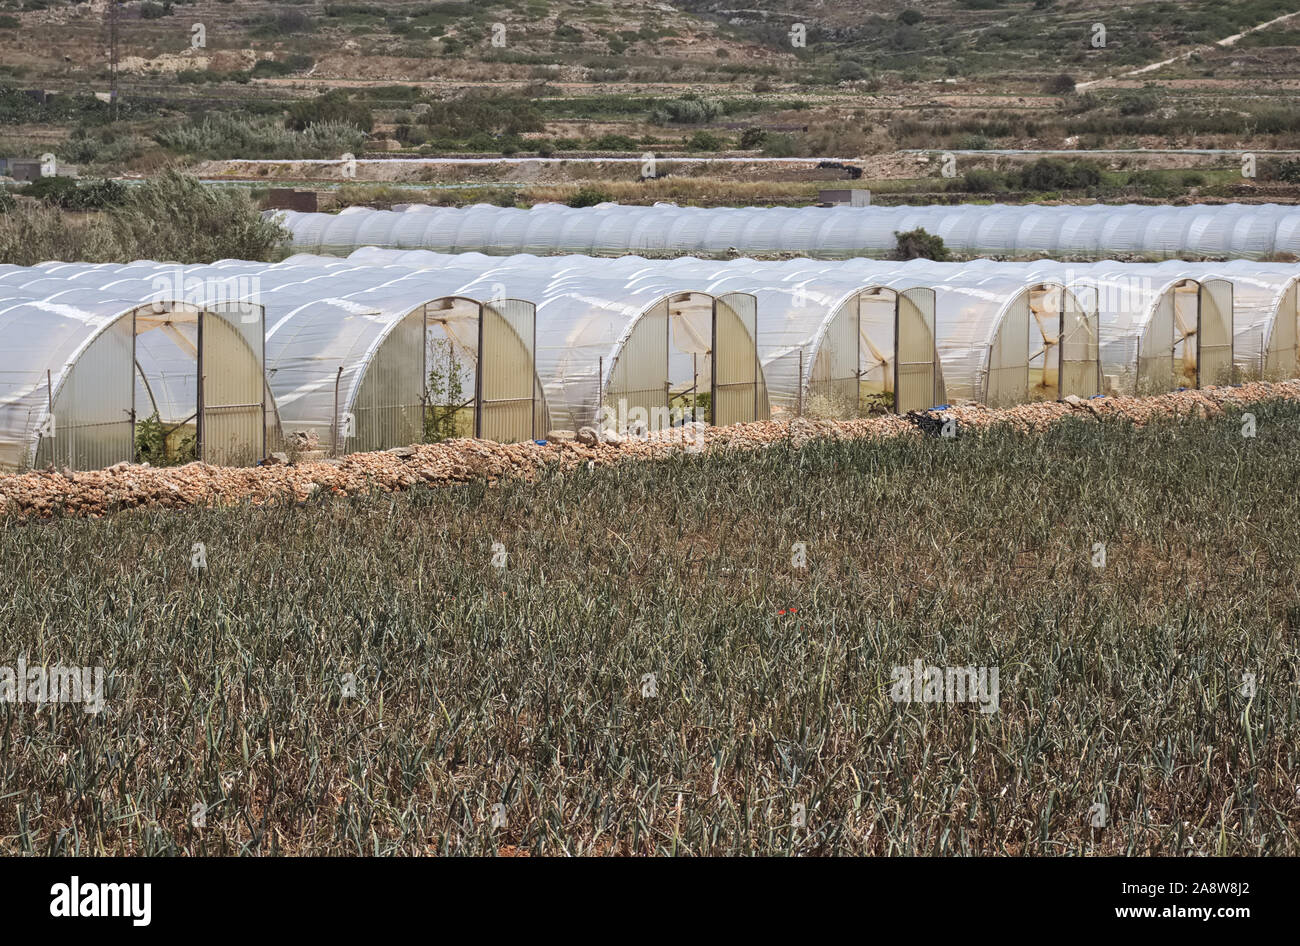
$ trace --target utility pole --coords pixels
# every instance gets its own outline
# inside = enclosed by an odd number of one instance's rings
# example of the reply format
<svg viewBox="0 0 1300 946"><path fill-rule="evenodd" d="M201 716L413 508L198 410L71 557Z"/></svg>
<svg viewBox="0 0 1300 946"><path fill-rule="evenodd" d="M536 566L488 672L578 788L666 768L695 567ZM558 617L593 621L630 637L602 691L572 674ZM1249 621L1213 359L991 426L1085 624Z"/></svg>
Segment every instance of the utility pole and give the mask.
<svg viewBox="0 0 1300 946"><path fill-rule="evenodd" d="M109 29L110 61L110 119L115 122L118 118L118 66L119 62L118 47L118 26L119 0L108 0L107 8Z"/></svg>

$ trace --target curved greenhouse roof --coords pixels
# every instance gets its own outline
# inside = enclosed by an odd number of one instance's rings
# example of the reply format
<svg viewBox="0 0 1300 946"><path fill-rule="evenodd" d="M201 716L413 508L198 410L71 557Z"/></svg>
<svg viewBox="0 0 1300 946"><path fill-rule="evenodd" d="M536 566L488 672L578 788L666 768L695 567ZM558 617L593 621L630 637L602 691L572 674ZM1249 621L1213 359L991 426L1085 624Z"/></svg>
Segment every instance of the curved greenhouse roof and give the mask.
<svg viewBox="0 0 1300 946"><path fill-rule="evenodd" d="M102 275L68 270L69 280L9 267L0 270L0 448L0 466L13 469L49 463L78 469L100 467L136 457L136 421L153 415L180 437L192 430L195 457L217 463L248 464L264 455L269 427L274 434L275 408L267 395L262 364L262 311L253 305L219 309L161 295L143 296L111 289Z"/></svg>
<svg viewBox="0 0 1300 946"><path fill-rule="evenodd" d="M661 204L647 207L606 204L583 208L543 203L528 210L487 205L453 208L414 205L401 212L354 207L337 214L268 211L282 216L296 251L343 255L362 246L432 250L448 253L481 252L494 255L579 253L600 256L632 253L646 256L796 253L819 258L881 256L895 249L895 233L921 228L941 237L951 251L967 256L1032 257L1102 259L1124 254L1154 260L1170 258L1258 258L1284 253L1300 255L1300 207L1277 205L1114 206L950 205L849 208L700 208Z"/></svg>
<svg viewBox="0 0 1300 946"><path fill-rule="evenodd" d="M1103 368L1118 390L1159 389L1181 382L1192 384L1261 379L1278 380L1296 376L1297 294L1300 266L1243 260L1202 263L1175 261L1148 264L1107 261L1071 264L1045 260L1019 264L980 260L968 264L971 269L1001 272L1015 271L1054 278L1073 287L1082 299L1099 309ZM1154 332L1160 336L1160 351L1168 349L1184 361L1183 377L1143 383L1141 360L1153 355ZM1201 364L1197 353L1211 335L1230 360L1231 371L1222 364ZM1201 378L1207 366L1211 374Z"/></svg>
<svg viewBox="0 0 1300 946"><path fill-rule="evenodd" d="M754 294L758 304L758 345L773 403L787 408L798 401L803 389L818 379L814 370L830 326L848 301L873 291L933 291L935 298L929 305L932 342L940 362L928 407L940 396L998 404L1013 403L1031 396L1017 369L1002 371L1005 365L1023 366L1035 356L1030 346L1029 316L1035 306L1074 310L1082 307L1057 283L1020 272L975 271L963 265L917 260L904 263L867 260L829 261L798 259L781 261L676 259L660 261L628 256L603 261L581 256L536 257L524 254L500 259L480 254L451 254L366 248L355 251L347 262L476 271L490 267L481 278L508 280L517 272L554 272L559 286L562 275L601 271L634 290L643 280L663 274L709 292L742 291ZM885 317L859 317L856 348L864 354L856 370L869 373L893 357L885 348L894 342L892 325L885 331ZM1022 325L1009 317L1014 312L1024 317ZM295 257L322 263L324 257Z"/></svg>
<svg viewBox="0 0 1300 946"><path fill-rule="evenodd" d="M259 304L266 311L266 372L286 432L306 434L331 451L378 449L420 441L424 435L430 352L440 339L453 367L444 380L446 392L457 396L456 410L472 410L472 427L461 431L496 439L528 439L545 426L546 411L533 371L533 305L504 297L490 301L459 291L465 280L450 271L403 282L401 274L348 264L311 267L232 260L189 266L144 261L95 267L95 277L126 297L148 299L162 291L176 290L200 306L217 300ZM39 283L50 288L86 277L66 264L44 264ZM494 366L482 391L475 382L481 343L488 347ZM20 277L0 271L0 285Z"/></svg>

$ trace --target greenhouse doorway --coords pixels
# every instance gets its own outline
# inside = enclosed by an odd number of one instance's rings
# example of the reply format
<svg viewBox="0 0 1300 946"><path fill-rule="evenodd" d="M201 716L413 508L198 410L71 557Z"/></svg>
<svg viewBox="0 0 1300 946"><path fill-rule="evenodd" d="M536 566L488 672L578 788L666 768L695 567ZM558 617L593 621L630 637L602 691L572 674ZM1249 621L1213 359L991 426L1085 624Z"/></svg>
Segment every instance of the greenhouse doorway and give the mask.
<svg viewBox="0 0 1300 946"><path fill-rule="evenodd" d="M854 417L878 411L901 413L931 408L945 399L942 370L937 354L935 330L936 293L930 288L912 288L900 291L880 285L860 290L838 307L815 342L815 353L807 387L809 395L825 400L832 411ZM801 385L800 414L804 411Z"/></svg>
<svg viewBox="0 0 1300 946"><path fill-rule="evenodd" d="M1036 399L1060 400L1070 396L1089 398L1101 392L1099 334L1100 317L1096 305L1083 305L1076 291L1059 284L1040 284L1029 291L1029 307L1039 334L1040 349L1030 354L1031 387Z"/></svg>
<svg viewBox="0 0 1300 946"><path fill-rule="evenodd" d="M718 426L770 418L770 407L756 342L757 307L755 297L746 293L729 293L715 297L704 292L687 291L668 294L643 311L622 341L607 372L603 365L602 424L623 432L642 428L651 433L695 421Z"/></svg>
<svg viewBox="0 0 1300 946"><path fill-rule="evenodd" d="M1202 282L1185 278L1169 286L1159 295L1139 344L1137 390L1139 394L1158 394L1180 387L1198 388L1207 385L1232 383L1233 374L1233 286L1227 279L1213 279Z"/></svg>
<svg viewBox="0 0 1300 946"><path fill-rule="evenodd" d="M442 298L424 305L422 322L418 328L423 337L422 386L418 415L423 417L422 427L403 443L440 441L457 437L472 437L506 443L525 441L543 436L549 420L535 362L535 305L518 299L498 299L486 302L459 296ZM405 429L408 413L402 405L395 408L394 425Z"/></svg>
<svg viewBox="0 0 1300 946"><path fill-rule="evenodd" d="M48 391L48 410L55 422L40 436L35 462L91 470L124 461L147 461L154 465L175 465L196 460L226 466L250 466L265 455L269 399L263 369L262 308L238 303L200 307L176 301L156 301L130 311L97 335Z"/></svg>
<svg viewBox="0 0 1300 946"><path fill-rule="evenodd" d="M768 397L757 348L757 302L755 296L745 293L729 293L714 298L712 308L713 369L711 375L709 424L721 426L769 419Z"/></svg>

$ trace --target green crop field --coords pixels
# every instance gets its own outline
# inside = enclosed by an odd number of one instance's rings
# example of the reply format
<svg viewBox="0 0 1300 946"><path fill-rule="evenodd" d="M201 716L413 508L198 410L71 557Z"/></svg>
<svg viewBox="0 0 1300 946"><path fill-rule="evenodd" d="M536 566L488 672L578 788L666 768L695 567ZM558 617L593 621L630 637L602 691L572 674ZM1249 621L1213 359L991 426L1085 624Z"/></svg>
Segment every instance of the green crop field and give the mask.
<svg viewBox="0 0 1300 946"><path fill-rule="evenodd" d="M3 663L102 665L104 708L0 701L0 847L5 853L280 854L472 853L725 854L1299 854L1300 690L1298 686L1300 405L1255 404L1256 437L1245 437L1239 416L1151 424L1067 422L1039 436L999 428L950 440L922 437L804 444L571 471L530 484L476 485L258 507L124 513L102 519L8 520L0 532ZM917 664L997 673L987 701L901 702L892 675Z"/></svg>

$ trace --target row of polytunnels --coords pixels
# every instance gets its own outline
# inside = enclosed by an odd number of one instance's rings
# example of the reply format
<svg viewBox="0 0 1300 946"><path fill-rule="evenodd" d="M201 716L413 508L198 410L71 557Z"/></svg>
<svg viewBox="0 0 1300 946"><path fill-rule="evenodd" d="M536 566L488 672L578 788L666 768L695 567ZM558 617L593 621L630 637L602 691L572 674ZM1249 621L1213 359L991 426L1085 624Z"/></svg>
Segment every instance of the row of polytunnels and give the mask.
<svg viewBox="0 0 1300 946"><path fill-rule="evenodd" d="M964 400L1002 407L1035 400L1289 378L1297 375L1297 265L1271 263L962 263L792 260L782 261L456 255L366 248L344 259L302 255L274 264L228 261L208 265L55 263L0 267L0 466L11 469L48 466L88 469L136 459L248 465L277 450L329 456L466 435L510 443L591 426L656 430L693 420L722 425L815 412L822 417L919 410Z"/></svg>
<svg viewBox="0 0 1300 946"><path fill-rule="evenodd" d="M967 257L1103 259L1130 258L1139 260L1240 258L1253 259L1300 254L1300 207L1278 204L1161 206L1135 205L945 205L846 207L682 207L667 202L643 207L605 203L586 208L544 202L527 209L480 204L461 208L410 204L389 211L357 206L335 213L267 211L287 228L294 251L343 255L359 248L424 249L450 253L481 252L495 255L577 253L601 256L754 256L783 253L819 258L885 257L895 250L897 233L921 229L942 239L947 250Z"/></svg>

